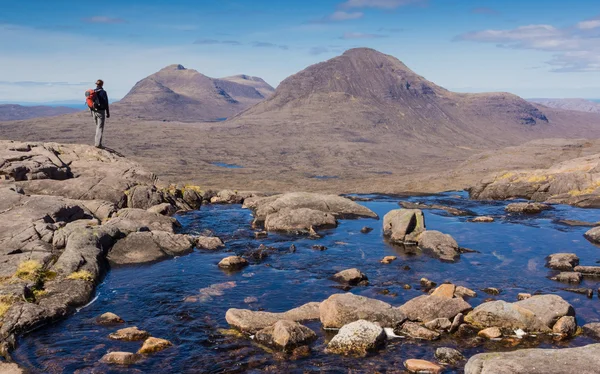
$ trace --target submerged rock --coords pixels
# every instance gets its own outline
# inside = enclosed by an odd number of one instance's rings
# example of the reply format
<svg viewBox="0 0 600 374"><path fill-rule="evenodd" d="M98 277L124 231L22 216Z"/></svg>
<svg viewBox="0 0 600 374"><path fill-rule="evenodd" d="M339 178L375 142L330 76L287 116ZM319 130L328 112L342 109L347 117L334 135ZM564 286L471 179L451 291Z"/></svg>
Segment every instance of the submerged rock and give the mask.
<svg viewBox="0 0 600 374"><path fill-rule="evenodd" d="M489 302L481 304L466 316L465 320L469 323L481 328L494 327L513 329L520 329L531 332L551 332L554 325L562 316L573 316L575 313L571 305L559 296L555 295L537 295L524 300L513 303L508 303L502 300Z"/></svg>
<svg viewBox="0 0 600 374"><path fill-rule="evenodd" d="M248 265L248 261L245 259L241 257L237 256L230 256L221 260L218 265L221 268L231 270L238 270L243 268Z"/></svg>
<svg viewBox="0 0 600 374"><path fill-rule="evenodd" d="M573 253L555 253L557 254L552 254L547 257L547 264L546 266L550 268L555 270L568 271L572 271L575 266L579 265L579 259L577 255Z"/></svg>
<svg viewBox="0 0 600 374"><path fill-rule="evenodd" d="M263 344L285 350L290 350L299 346L309 344L317 338L316 334L311 329L293 321L285 320L281 320L270 326L269 326L259 331L255 334L256 341Z"/></svg>
<svg viewBox="0 0 600 374"><path fill-rule="evenodd" d="M275 313L260 311L254 311L242 309L237 309L233 308L228 310L225 317L227 322L232 326L242 331L252 334L274 324L278 321L283 320L287 320L299 322L311 320L318 320L320 316L319 302L311 302L303 305L297 308L281 313Z"/></svg>
<svg viewBox="0 0 600 374"><path fill-rule="evenodd" d="M125 365L131 365L136 363L142 359L140 355L129 352L110 352L103 356L100 361L108 364Z"/></svg>
<svg viewBox="0 0 600 374"><path fill-rule="evenodd" d="M147 339L150 335L148 332L141 330L134 326L135 327L131 327L118 330L116 332L109 335L109 338L114 340L133 341L143 340Z"/></svg>
<svg viewBox="0 0 600 374"><path fill-rule="evenodd" d="M534 214L538 214L545 210L553 209L549 205L540 203L533 202L535 203L513 203L508 205L505 209L507 212L511 213Z"/></svg>
<svg viewBox="0 0 600 374"><path fill-rule="evenodd" d="M111 325L124 323L124 320L122 319L117 315L113 313L109 312L107 312L98 317L97 316L96 322L101 325Z"/></svg>
<svg viewBox="0 0 600 374"><path fill-rule="evenodd" d="M337 282L349 285L368 285L368 277L363 273L359 270L355 268L344 270L337 273L333 276L333 280Z"/></svg>
<svg viewBox="0 0 600 374"><path fill-rule="evenodd" d="M440 338L440 334L437 332L431 330L416 323L412 322L404 322L398 332L409 336L413 338L421 339L426 340L435 340Z"/></svg>
<svg viewBox="0 0 600 374"><path fill-rule="evenodd" d="M329 343L326 349L327 353L332 353L346 355L356 355L363 356L382 347L387 339L383 328L369 321L361 319L344 325Z"/></svg>
<svg viewBox="0 0 600 374"><path fill-rule="evenodd" d="M352 294L353 293L347 293L343 294L334 294L320 304L320 319L324 328L340 328L345 325L361 319L376 323L384 327L395 327L406 319L406 315L398 309L393 307L389 304L382 301Z"/></svg>
<svg viewBox="0 0 600 374"><path fill-rule="evenodd" d="M142 347L138 350L138 354L148 354L158 352L166 349L172 346L171 342L167 340L153 337L148 337L144 342Z"/></svg>
<svg viewBox="0 0 600 374"><path fill-rule="evenodd" d="M422 250L430 251L433 255L441 260L453 262L457 260L460 256L459 248L457 243L450 235L442 233L438 231L426 231L418 236L418 245Z"/></svg>
<svg viewBox="0 0 600 374"><path fill-rule="evenodd" d="M465 367L465 374L484 374L488 373L501 374L528 373L526 374L564 374L569 373L588 374L597 373L600 366L600 344L593 344L582 347L574 348L550 349L524 349L511 352L502 352L484 353L478 354L470 358Z"/></svg>
<svg viewBox="0 0 600 374"><path fill-rule="evenodd" d="M480 216L471 220L471 222L478 223L490 223L495 221L493 217L487 216Z"/></svg>
<svg viewBox="0 0 600 374"><path fill-rule="evenodd" d="M437 374L442 373L443 369L442 367L438 365L428 361L419 359L409 359L404 362L404 365L410 373L427 374Z"/></svg>
<svg viewBox="0 0 600 374"><path fill-rule="evenodd" d="M579 272L585 275L596 276L600 276L600 266L576 266L573 271Z"/></svg>
<svg viewBox="0 0 600 374"><path fill-rule="evenodd" d="M445 211L450 214L456 216L473 216L477 214L473 212L468 210L455 208L453 207L436 204L429 205L422 203L415 203L404 201L400 201L399 205L406 209L422 209L441 210Z"/></svg>
<svg viewBox="0 0 600 374"><path fill-rule="evenodd" d="M397 257L395 256L385 256L380 262L383 264L389 264L397 259Z"/></svg>
<svg viewBox="0 0 600 374"><path fill-rule="evenodd" d="M360 229L361 233L366 234L371 233L369 232L373 231L373 228L365 226L365 228L364 226L361 230Z"/></svg>
<svg viewBox="0 0 600 374"><path fill-rule="evenodd" d="M436 349L435 353L435 357L442 363L450 365L455 365L462 361L467 359L457 350L452 348L446 347L441 347Z"/></svg>
<svg viewBox="0 0 600 374"><path fill-rule="evenodd" d="M574 283L580 283L582 279L582 274L578 272L562 272L550 279L561 282Z"/></svg>
<svg viewBox="0 0 600 374"><path fill-rule="evenodd" d="M418 235L426 230L424 216L421 210L413 209L399 209L397 210L392 210L384 216L383 225L384 236L389 238L391 241L400 243L411 242L415 242Z"/></svg>

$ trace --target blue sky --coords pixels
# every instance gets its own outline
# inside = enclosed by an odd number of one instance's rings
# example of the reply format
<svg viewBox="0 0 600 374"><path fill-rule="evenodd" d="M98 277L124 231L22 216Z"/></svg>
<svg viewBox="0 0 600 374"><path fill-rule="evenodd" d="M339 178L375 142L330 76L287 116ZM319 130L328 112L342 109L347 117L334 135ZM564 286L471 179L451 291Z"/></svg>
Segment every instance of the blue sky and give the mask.
<svg viewBox="0 0 600 374"><path fill-rule="evenodd" d="M178 63L212 77L220 77L242 73L262 77L274 86L290 75L310 65L334 57L350 47L371 47L398 58L419 74L449 89L462 92L507 91L526 97L600 97L600 0L320 0L316 1L218 0L125 1L105 0L98 2L75 1L1 0L0 8L0 101L23 101L42 102L81 99L83 91L99 78L106 80L106 87L113 99L123 97L137 81L167 65Z"/></svg>

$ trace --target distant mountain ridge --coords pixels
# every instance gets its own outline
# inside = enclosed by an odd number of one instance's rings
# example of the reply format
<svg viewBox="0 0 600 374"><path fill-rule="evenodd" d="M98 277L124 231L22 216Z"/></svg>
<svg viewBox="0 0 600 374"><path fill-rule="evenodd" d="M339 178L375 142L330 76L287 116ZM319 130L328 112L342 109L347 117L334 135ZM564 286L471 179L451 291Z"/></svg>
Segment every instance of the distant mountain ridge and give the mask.
<svg viewBox="0 0 600 374"><path fill-rule="evenodd" d="M56 116L73 113L83 110L85 108L78 109L67 107L41 106L42 105L34 106L26 106L15 104L0 104L0 121L22 120L35 118Z"/></svg>
<svg viewBox="0 0 600 374"><path fill-rule="evenodd" d="M230 117L246 109L270 96L274 89L260 78L241 75L219 79L208 77L192 69L187 69L181 65L170 65L138 82L123 99L113 105L115 112L122 116L130 116L142 119L153 120L188 121L194 122L213 121Z"/></svg>
<svg viewBox="0 0 600 374"><path fill-rule="evenodd" d="M535 98L533 99L529 99L530 102L541 104L548 107L566 110L578 111L585 112L596 113L600 113L600 99L596 100L581 99L577 98L553 99Z"/></svg>

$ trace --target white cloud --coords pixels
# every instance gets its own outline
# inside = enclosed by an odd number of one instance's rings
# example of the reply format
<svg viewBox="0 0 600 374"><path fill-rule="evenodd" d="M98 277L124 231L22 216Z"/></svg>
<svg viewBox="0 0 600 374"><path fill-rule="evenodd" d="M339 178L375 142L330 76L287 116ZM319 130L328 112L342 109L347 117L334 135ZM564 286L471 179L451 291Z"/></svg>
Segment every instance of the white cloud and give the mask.
<svg viewBox="0 0 600 374"><path fill-rule="evenodd" d="M385 38L386 36L387 35L375 34L366 33L354 32L346 32L340 39L348 40L357 39L368 39Z"/></svg>
<svg viewBox="0 0 600 374"><path fill-rule="evenodd" d="M341 11L337 11L328 17L329 20L334 21L338 21L353 20L362 18L365 14L361 12L351 12Z"/></svg>
<svg viewBox="0 0 600 374"><path fill-rule="evenodd" d="M92 16L94 17L84 18L83 21L89 23L112 24L118 24L127 23L127 21L121 18L115 18L103 16Z"/></svg>
<svg viewBox="0 0 600 374"><path fill-rule="evenodd" d="M426 3L428 0L348 0L342 4L341 7L346 8L370 8L391 9L395 9L403 6L422 3Z"/></svg>
<svg viewBox="0 0 600 374"><path fill-rule="evenodd" d="M600 35L592 30L594 21L583 21L573 27L559 28L546 24L521 26L513 29L503 30L486 30L471 32L457 36L455 40L480 42L485 43L496 43L498 47L537 50L556 53L548 63L555 72L581 72L600 71L599 61L600 57Z"/></svg>
<svg viewBox="0 0 600 374"><path fill-rule="evenodd" d="M593 20L589 20L580 22L575 26L579 29L584 30L589 30L597 28L600 28L600 19L595 19Z"/></svg>

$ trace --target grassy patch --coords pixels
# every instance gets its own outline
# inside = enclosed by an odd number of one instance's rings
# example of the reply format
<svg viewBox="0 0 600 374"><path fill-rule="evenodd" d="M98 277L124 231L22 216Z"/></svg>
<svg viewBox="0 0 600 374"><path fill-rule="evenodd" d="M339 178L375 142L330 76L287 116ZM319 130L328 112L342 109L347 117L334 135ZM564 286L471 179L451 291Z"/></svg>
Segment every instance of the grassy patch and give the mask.
<svg viewBox="0 0 600 374"><path fill-rule="evenodd" d="M43 269L42 265L38 261L32 260L21 262L18 266L15 276L19 278L24 280L37 281L42 277Z"/></svg>
<svg viewBox="0 0 600 374"><path fill-rule="evenodd" d="M67 279L80 280L88 281L89 282L93 282L94 278L92 274L88 271L82 270L83 271L78 271L71 274L67 277Z"/></svg>
<svg viewBox="0 0 600 374"><path fill-rule="evenodd" d="M12 305L12 303L11 303L3 301L1 302L0 303L0 318L3 317L10 308Z"/></svg>

